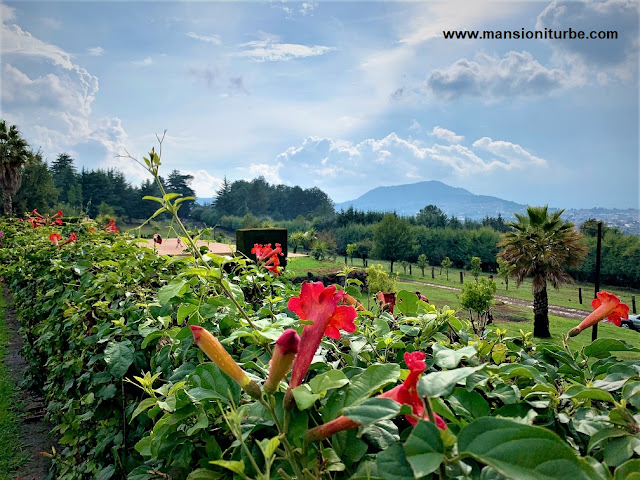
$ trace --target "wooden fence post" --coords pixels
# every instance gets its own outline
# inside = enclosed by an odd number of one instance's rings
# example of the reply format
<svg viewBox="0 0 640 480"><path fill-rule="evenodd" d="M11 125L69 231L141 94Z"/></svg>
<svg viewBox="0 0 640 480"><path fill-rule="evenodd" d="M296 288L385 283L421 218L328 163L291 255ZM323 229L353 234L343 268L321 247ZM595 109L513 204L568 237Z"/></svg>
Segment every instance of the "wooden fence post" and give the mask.
<svg viewBox="0 0 640 480"><path fill-rule="evenodd" d="M582 290L580 286L578 289L579 299L579 303L581 304L583 303L582 296Z"/></svg>
<svg viewBox="0 0 640 480"><path fill-rule="evenodd" d="M431 273L432 278L433 280L435 278L434 274L435 276L434 270L435 272L435 267L432 266Z"/></svg>
<svg viewBox="0 0 640 480"><path fill-rule="evenodd" d="M632 295L632 310L633 314L635 314L637 313L636 308L636 299L635 295Z"/></svg>
<svg viewBox="0 0 640 480"><path fill-rule="evenodd" d="M460 271L460 282L462 285L463 281L463 273L464 272Z"/></svg>

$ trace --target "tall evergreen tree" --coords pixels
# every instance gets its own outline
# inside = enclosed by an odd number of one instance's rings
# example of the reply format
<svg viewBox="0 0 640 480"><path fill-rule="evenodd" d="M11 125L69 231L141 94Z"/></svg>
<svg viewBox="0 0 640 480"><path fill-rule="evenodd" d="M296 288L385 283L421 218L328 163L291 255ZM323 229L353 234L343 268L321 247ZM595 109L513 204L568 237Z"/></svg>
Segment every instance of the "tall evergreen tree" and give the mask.
<svg viewBox="0 0 640 480"><path fill-rule="evenodd" d="M59 191L59 201L66 203L70 203L69 194L70 190L80 183L74 161L75 160L65 153L61 153L51 164L51 171L54 185ZM72 200L78 203L77 191L72 194Z"/></svg>
<svg viewBox="0 0 640 480"><path fill-rule="evenodd" d="M14 205L17 212L28 212L35 208L44 213L56 204L59 192L54 186L51 173L46 163L43 159L40 151L35 153L30 151L22 173L22 184L15 196Z"/></svg>
<svg viewBox="0 0 640 480"><path fill-rule="evenodd" d="M195 191L190 186L191 181L192 183L194 177L192 175L182 174L177 170L173 170L168 177L165 186L167 193L178 193L185 197L195 197ZM185 201L180 204L180 215L184 218L188 218L195 202L192 200Z"/></svg>

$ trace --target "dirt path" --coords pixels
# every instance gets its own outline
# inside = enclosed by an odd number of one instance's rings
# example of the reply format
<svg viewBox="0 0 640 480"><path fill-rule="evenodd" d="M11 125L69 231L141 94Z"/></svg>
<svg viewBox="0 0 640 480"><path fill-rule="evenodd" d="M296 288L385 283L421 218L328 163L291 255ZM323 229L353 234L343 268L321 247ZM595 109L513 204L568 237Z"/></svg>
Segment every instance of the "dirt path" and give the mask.
<svg viewBox="0 0 640 480"><path fill-rule="evenodd" d="M549 305L549 313L556 316L571 318L584 318L590 311L580 309L553 305ZM501 295L495 295L495 299L504 304L533 309L532 301ZM427 286L454 291L461 291L461 288L441 285L423 281L404 279L400 278L399 281L402 282L422 284Z"/></svg>
<svg viewBox="0 0 640 480"><path fill-rule="evenodd" d="M21 440L29 460L18 472L17 476L24 480L43 480L46 475L50 461L39 453L43 451L50 452L52 443L49 437L50 427L43 420L45 409L43 398L34 392L19 388L18 393L18 400L22 406L22 423L20 427ZM23 380L27 364L20 352L22 345L22 338L19 333L19 322L10 303L10 294L5 289L4 296L7 305L5 319L10 336L4 361L11 377L17 386Z"/></svg>

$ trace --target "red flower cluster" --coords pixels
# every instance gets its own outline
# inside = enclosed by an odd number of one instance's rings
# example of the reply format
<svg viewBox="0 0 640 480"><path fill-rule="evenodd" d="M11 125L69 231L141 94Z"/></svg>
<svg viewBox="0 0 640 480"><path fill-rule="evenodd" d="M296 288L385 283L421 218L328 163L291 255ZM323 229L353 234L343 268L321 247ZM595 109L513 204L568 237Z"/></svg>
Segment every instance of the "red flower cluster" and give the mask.
<svg viewBox="0 0 640 480"><path fill-rule="evenodd" d="M270 271L276 274L280 271L279 267L280 263L278 255L283 256L281 244L277 243L275 244L276 248L272 249L270 243L263 246L262 244L255 244L251 251L251 253L256 255L256 261Z"/></svg>
<svg viewBox="0 0 640 480"><path fill-rule="evenodd" d="M37 212L37 209L33 209L30 216L27 220L32 224L33 228L44 226L63 225L63 219L62 221L63 212L59 209L56 214L52 216L47 215L43 216Z"/></svg>
<svg viewBox="0 0 640 480"><path fill-rule="evenodd" d="M59 241L63 238L61 234L56 232L52 232L49 236L50 241L55 245L58 246L62 246L72 242L76 242L77 240L77 236L75 232L70 234L66 241L63 243L59 245Z"/></svg>
<svg viewBox="0 0 640 480"><path fill-rule="evenodd" d="M417 390L417 385L420 374L426 370L425 353L417 351L404 353L404 360L410 372L403 384L379 395L379 398L389 398L403 405L409 405L412 409L413 415L406 415L406 419L414 426L418 423L418 418L428 421L425 412L425 405ZM306 441L316 441L321 440L341 431L358 427L358 423L344 416L341 416L325 424L313 428L307 431L304 436ZM442 430L447 429L446 423L438 414L434 413L434 419L437 427Z"/></svg>
<svg viewBox="0 0 640 480"><path fill-rule="evenodd" d="M335 339L340 339L340 329L352 333L356 328L354 321L357 316L356 310L353 306L343 305L338 305L345 295L344 291L336 292L336 287L332 285L325 287L321 281L313 283L303 283L299 297L289 298L288 309L297 314L300 319L312 322L312 324L306 324L301 335L299 352L293 364L290 384L285 399L285 406L289 408L293 407L293 398L291 390L301 384L307 372L324 334Z"/></svg>
<svg viewBox="0 0 640 480"><path fill-rule="evenodd" d="M112 234L119 233L119 231L116 225L115 224L114 220L110 220L109 222L104 228L107 233Z"/></svg>

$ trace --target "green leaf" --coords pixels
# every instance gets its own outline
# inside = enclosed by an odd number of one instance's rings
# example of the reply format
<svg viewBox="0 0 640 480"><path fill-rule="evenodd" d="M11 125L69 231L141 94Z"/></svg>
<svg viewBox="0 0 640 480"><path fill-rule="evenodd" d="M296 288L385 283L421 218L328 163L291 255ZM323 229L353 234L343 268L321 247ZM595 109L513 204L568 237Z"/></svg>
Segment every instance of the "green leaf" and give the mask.
<svg viewBox="0 0 640 480"><path fill-rule="evenodd" d="M187 395L194 401L211 400L220 400L227 405L232 400L234 404L238 404L240 397L240 386L221 371L216 365L211 362L200 364L190 376L190 384L195 387L186 390Z"/></svg>
<svg viewBox="0 0 640 480"><path fill-rule="evenodd" d="M470 421L481 417L488 416L491 410L489 405L482 395L475 391L467 391L465 388L454 388L453 394L448 399L452 409L458 415L462 416Z"/></svg>
<svg viewBox="0 0 640 480"><path fill-rule="evenodd" d="M244 474L244 467L245 469L244 461L235 461L219 460L215 460L208 463L219 466L239 474L242 475Z"/></svg>
<svg viewBox="0 0 640 480"><path fill-rule="evenodd" d="M190 473L185 480L215 480L220 479L220 474L207 469L202 468L198 468Z"/></svg>
<svg viewBox="0 0 640 480"><path fill-rule="evenodd" d="M184 293L188 287L186 281L182 279L174 279L168 284L164 286L159 290L157 295L158 299L162 305L166 305L173 297L180 296Z"/></svg>
<svg viewBox="0 0 640 480"><path fill-rule="evenodd" d="M267 460L271 458L275 453L276 449L277 449L281 442L280 437L277 436L270 439L264 439L258 442L258 444L264 456Z"/></svg>
<svg viewBox="0 0 640 480"><path fill-rule="evenodd" d="M376 462L378 469L378 475L386 480L415 480L415 476L407 459L403 448L400 443L395 443L378 454Z"/></svg>
<svg viewBox="0 0 640 480"><path fill-rule="evenodd" d="M174 199L175 198L182 196L182 194L174 192L170 193L168 193L163 196L164 201L168 202Z"/></svg>
<svg viewBox="0 0 640 480"><path fill-rule="evenodd" d="M154 398L146 398L140 402L134 411L131 417L130 421L131 421L141 413L150 408L156 404L156 399Z"/></svg>
<svg viewBox="0 0 640 480"><path fill-rule="evenodd" d="M317 400L321 398L321 396L312 392L307 384L305 384L295 387L292 391L293 395L299 410L305 410L309 408L314 405Z"/></svg>
<svg viewBox="0 0 640 480"><path fill-rule="evenodd" d="M486 364L474 367L465 367L452 370L430 373L422 377L418 384L418 391L421 396L437 397L450 395L457 383L465 379L474 373L483 369Z"/></svg>
<svg viewBox="0 0 640 480"><path fill-rule="evenodd" d="M398 415L403 405L389 398L371 398L354 406L344 408L343 415L363 426L367 426L379 421L391 419Z"/></svg>
<svg viewBox="0 0 640 480"><path fill-rule="evenodd" d="M109 480L114 475L115 471L115 466L113 465L109 465L99 471L95 478L97 479L95 480Z"/></svg>
<svg viewBox="0 0 640 480"><path fill-rule="evenodd" d="M591 480L599 478L596 470L583 459L578 457L570 446L553 432L544 428L520 424L506 419L486 417L473 422L461 431L458 437L458 449L461 457L471 457L478 461L494 468L507 477L522 480L549 480L554 479Z"/></svg>
<svg viewBox="0 0 640 480"><path fill-rule="evenodd" d="M541 384L547 384L548 382L541 372L534 367L529 365L515 364L505 364L500 366L501 377L504 379L516 377L520 377L529 378Z"/></svg>
<svg viewBox="0 0 640 480"><path fill-rule="evenodd" d="M418 306L418 298L416 294L405 290L401 290L397 295L397 302L395 308L401 313L406 316L412 316L417 314Z"/></svg>
<svg viewBox="0 0 640 480"><path fill-rule="evenodd" d="M330 389L341 387L349 383L349 381L341 370L330 370L328 372L318 375L311 380L309 384L313 393L318 393L325 392Z"/></svg>
<svg viewBox="0 0 640 480"><path fill-rule="evenodd" d="M640 459L633 459L624 463L616 468L614 474L614 480L640 480Z"/></svg>
<svg viewBox="0 0 640 480"><path fill-rule="evenodd" d="M332 448L326 448L322 450L322 455L323 461L326 464L325 469L328 471L334 471L338 472L343 471L347 468L342 462L336 453Z"/></svg>
<svg viewBox="0 0 640 480"><path fill-rule="evenodd" d="M417 479L436 471L444 458L444 446L438 428L430 422L419 421L404 445L404 449L407 459Z"/></svg>
<svg viewBox="0 0 640 480"><path fill-rule="evenodd" d="M457 350L453 350L436 343L433 345L434 357L434 363L442 368L451 369L456 368L463 357L470 358L477 354L476 346L472 345Z"/></svg>
<svg viewBox="0 0 640 480"><path fill-rule="evenodd" d="M599 431L592 435L589 442L587 449L588 454L596 447L606 440L610 438L620 437L630 435L629 433L619 428L615 427L611 427Z"/></svg>
<svg viewBox="0 0 640 480"><path fill-rule="evenodd" d="M580 385L573 385L566 390L560 397L562 399L567 399L571 398L576 399L586 399L604 401L614 403L615 401L612 395L608 392L599 388L587 387Z"/></svg>
<svg viewBox="0 0 640 480"><path fill-rule="evenodd" d="M130 341L126 340L122 342L112 342L107 345L104 352L104 359L111 374L118 379L121 379L125 374L133 362L134 356L134 350Z"/></svg>
<svg viewBox="0 0 640 480"><path fill-rule="evenodd" d="M583 352L585 356L589 357L604 358L609 356L611 352L616 351L640 351L640 350L628 345L621 340L613 339L597 339L589 345L584 348Z"/></svg>
<svg viewBox="0 0 640 480"><path fill-rule="evenodd" d="M148 200L157 202L161 204L164 204L163 200L161 198L152 196L146 196L142 197L142 200Z"/></svg>
<svg viewBox="0 0 640 480"><path fill-rule="evenodd" d="M346 397L344 403L345 406L349 406L368 398L375 392L390 383L394 383L400 377L400 367L396 364L375 364L370 366L363 372L351 378L351 382L347 390Z"/></svg>

